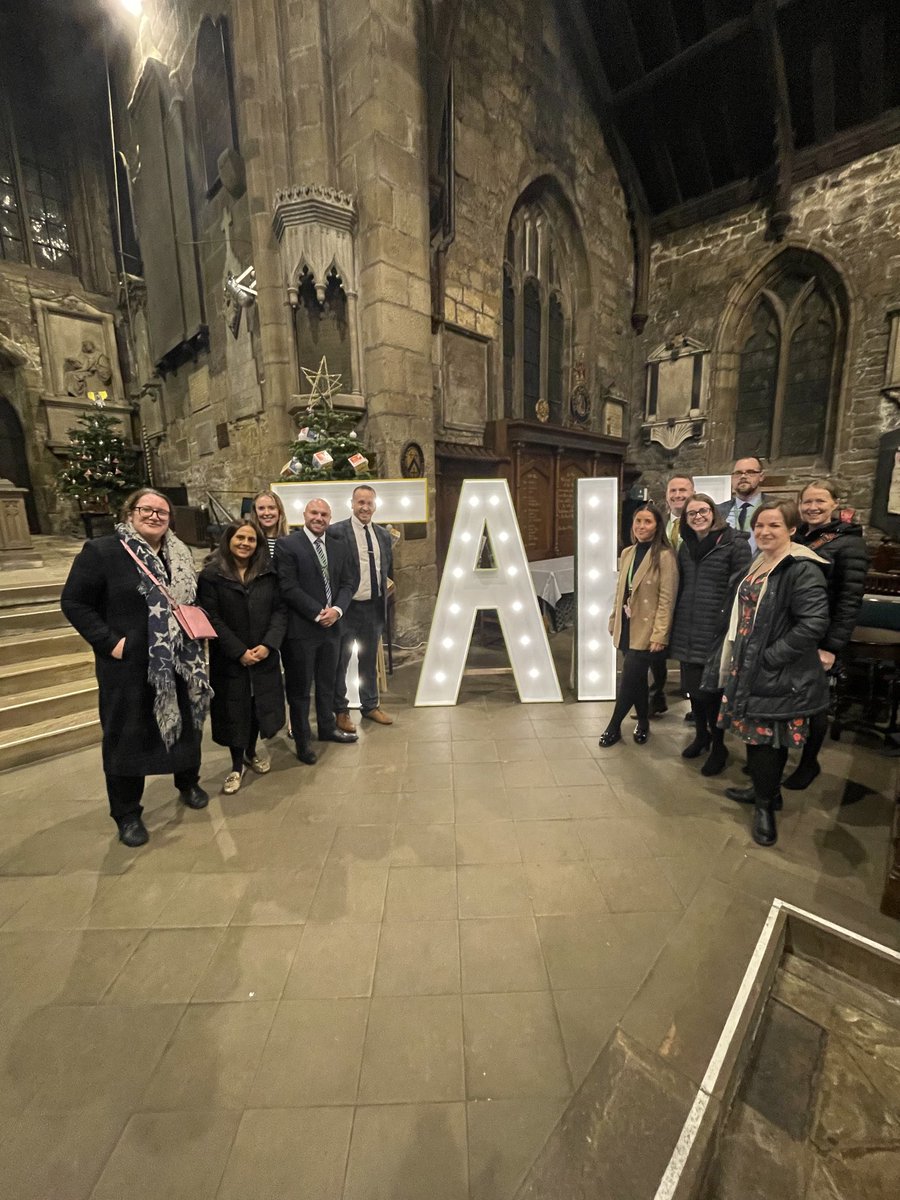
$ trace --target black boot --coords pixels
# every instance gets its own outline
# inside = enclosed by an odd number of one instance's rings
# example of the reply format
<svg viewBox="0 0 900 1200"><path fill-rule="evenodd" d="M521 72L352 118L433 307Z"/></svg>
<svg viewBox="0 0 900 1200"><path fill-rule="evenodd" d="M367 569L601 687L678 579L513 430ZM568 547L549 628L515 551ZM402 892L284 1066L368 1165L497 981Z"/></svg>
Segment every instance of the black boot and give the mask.
<svg viewBox="0 0 900 1200"><path fill-rule="evenodd" d="M725 789L725 796L730 799L742 804L757 804L757 799L755 791L752 785L750 787L744 788L730 787ZM774 811L780 811L784 805L780 793L778 793L772 802L772 807Z"/></svg>
<svg viewBox="0 0 900 1200"><path fill-rule="evenodd" d="M698 757L706 751L710 745L710 739L707 732L698 728L694 738L682 751L682 758L691 759Z"/></svg>
<svg viewBox="0 0 900 1200"><path fill-rule="evenodd" d="M710 754L701 768L701 775L708 777L717 776L724 770L728 760L729 754L724 744L724 739L720 733L718 737L714 735Z"/></svg>
<svg viewBox="0 0 900 1200"><path fill-rule="evenodd" d="M806 755L802 755L797 768L787 777L783 781L782 786L790 790L805 790L817 777L821 772L821 767L816 759L807 759Z"/></svg>
<svg viewBox="0 0 900 1200"><path fill-rule="evenodd" d="M767 847L775 844L777 840L777 830L774 810L781 807L780 796L777 796L771 804L757 803L754 808L754 814L751 833L753 839L758 845Z"/></svg>

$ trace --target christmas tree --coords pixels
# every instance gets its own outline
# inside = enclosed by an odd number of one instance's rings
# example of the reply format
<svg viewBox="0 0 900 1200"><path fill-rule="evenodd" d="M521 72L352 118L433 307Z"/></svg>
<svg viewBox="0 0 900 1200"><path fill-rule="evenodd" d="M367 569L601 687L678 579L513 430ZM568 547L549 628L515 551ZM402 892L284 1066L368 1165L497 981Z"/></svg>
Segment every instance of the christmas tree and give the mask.
<svg viewBox="0 0 900 1200"><path fill-rule="evenodd" d="M120 432L119 421L104 411L105 404L102 396L94 400L93 408L78 418L78 427L69 430L71 445L70 460L57 476L56 487L61 494L75 498L84 510L104 511L116 497L122 497L140 485L140 478L136 454L128 448Z"/></svg>
<svg viewBox="0 0 900 1200"><path fill-rule="evenodd" d="M328 373L326 357L322 357L316 372L303 367L303 372L310 386L310 392L299 398L307 403L295 418L299 427L297 438L291 446L291 457L282 469L281 478L287 481L302 481L344 479L364 479L373 477L374 457L360 444L354 427L359 423L359 416L354 413L342 413L334 410L333 398L340 390L340 375Z"/></svg>

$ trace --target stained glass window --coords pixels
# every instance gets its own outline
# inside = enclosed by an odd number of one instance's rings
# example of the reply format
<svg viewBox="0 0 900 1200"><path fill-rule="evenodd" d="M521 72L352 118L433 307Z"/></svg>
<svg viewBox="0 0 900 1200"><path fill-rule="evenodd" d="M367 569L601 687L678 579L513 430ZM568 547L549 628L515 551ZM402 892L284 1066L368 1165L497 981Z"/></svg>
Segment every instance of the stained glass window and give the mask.
<svg viewBox="0 0 900 1200"><path fill-rule="evenodd" d="M752 322L752 331L742 349L740 362L734 455L735 459L750 455L769 457L771 453L771 437L775 402L778 366L779 336L775 314L764 298L759 300Z"/></svg>

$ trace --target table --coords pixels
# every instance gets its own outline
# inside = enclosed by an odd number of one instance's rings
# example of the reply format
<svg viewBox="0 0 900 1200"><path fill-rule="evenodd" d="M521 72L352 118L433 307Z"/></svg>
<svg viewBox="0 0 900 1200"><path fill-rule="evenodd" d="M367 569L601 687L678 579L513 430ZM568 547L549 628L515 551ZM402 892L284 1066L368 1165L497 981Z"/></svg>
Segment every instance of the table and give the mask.
<svg viewBox="0 0 900 1200"><path fill-rule="evenodd" d="M563 595L574 593L575 588L574 569L574 555L529 562L529 569L535 591L539 599L543 601L552 608L556 607Z"/></svg>

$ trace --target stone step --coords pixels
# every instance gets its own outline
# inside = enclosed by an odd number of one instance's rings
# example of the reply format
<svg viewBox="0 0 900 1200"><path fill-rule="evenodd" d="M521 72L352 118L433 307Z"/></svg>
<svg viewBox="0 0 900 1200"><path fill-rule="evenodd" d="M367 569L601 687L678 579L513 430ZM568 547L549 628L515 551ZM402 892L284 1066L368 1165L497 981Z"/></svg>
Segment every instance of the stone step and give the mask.
<svg viewBox="0 0 900 1200"><path fill-rule="evenodd" d="M0 699L0 738L10 731L50 721L57 721L87 709L90 704L96 702L97 684L95 679L85 679L64 685L59 684L29 691Z"/></svg>
<svg viewBox="0 0 900 1200"><path fill-rule="evenodd" d="M56 719L9 731L0 741L0 771L40 761L99 743L102 736L98 713L94 707L62 719Z"/></svg>
<svg viewBox="0 0 900 1200"><path fill-rule="evenodd" d="M0 636L10 633L27 632L51 629L71 628L57 604L37 604L12 607L0 607Z"/></svg>
<svg viewBox="0 0 900 1200"><path fill-rule="evenodd" d="M6 586L0 582L0 610L8 608L30 605L58 604L64 582L63 578L31 584Z"/></svg>
<svg viewBox="0 0 900 1200"><path fill-rule="evenodd" d="M86 643L73 628L32 633L7 635L0 640L0 667L18 664L28 664L38 659L71 654L85 649Z"/></svg>
<svg viewBox="0 0 900 1200"><path fill-rule="evenodd" d="M73 654L61 655L26 663L18 663L0 667L0 697L16 696L38 689L91 678L95 675L93 654L83 642L83 649Z"/></svg>

